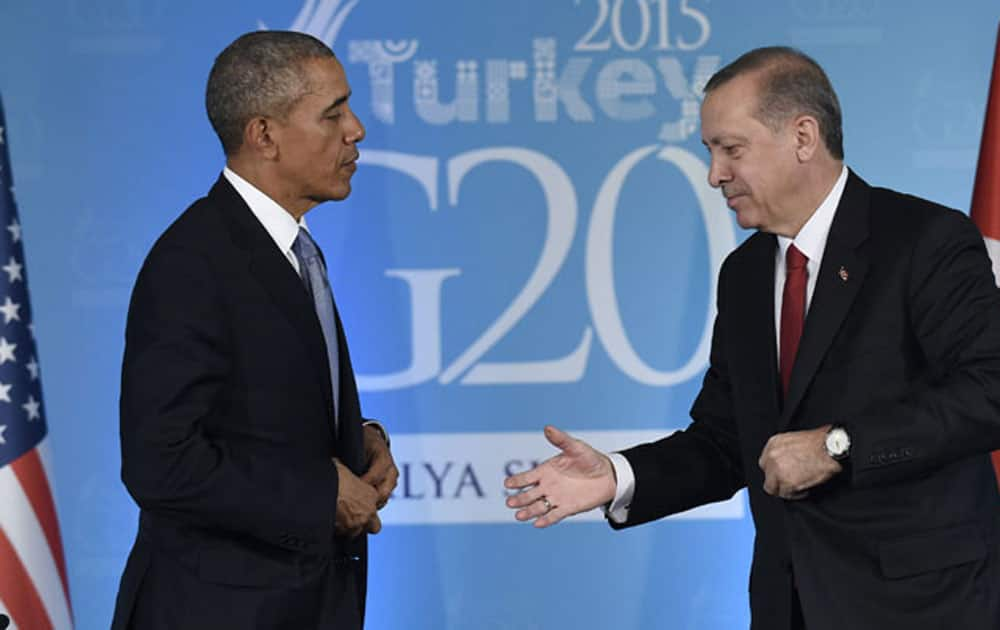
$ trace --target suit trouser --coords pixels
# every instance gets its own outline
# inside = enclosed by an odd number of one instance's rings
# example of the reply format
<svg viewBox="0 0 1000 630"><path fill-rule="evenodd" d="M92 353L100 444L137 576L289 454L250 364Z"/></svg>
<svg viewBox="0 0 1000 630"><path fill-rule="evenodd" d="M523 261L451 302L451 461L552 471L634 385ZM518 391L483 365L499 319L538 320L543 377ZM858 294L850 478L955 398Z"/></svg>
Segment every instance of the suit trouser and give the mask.
<svg viewBox="0 0 1000 630"><path fill-rule="evenodd" d="M806 628L801 605L797 589L793 587L792 592L791 613L790 630L806 630Z"/></svg>

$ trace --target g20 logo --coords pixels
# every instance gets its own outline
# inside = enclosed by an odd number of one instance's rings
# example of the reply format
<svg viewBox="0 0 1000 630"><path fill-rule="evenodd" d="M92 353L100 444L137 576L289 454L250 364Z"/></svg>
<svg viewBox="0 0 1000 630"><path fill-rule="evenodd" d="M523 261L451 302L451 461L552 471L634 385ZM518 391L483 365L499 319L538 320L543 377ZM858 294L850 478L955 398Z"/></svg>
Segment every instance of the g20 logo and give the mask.
<svg viewBox="0 0 1000 630"><path fill-rule="evenodd" d="M646 363L631 343L621 317L614 279L613 242L618 201L629 173L643 160L654 159L679 170L694 191L706 230L713 297L721 264L735 245L736 238L730 214L721 195L707 185L707 166L689 151L676 146L648 145L629 152L609 172L596 195L586 232L585 255L585 285L592 325L585 326L574 349L564 356L542 361L494 362L486 359L491 349L527 317L564 266L576 232L580 205L571 179L557 162L537 151L519 147L491 147L462 153L447 160L443 165L449 203L457 206L465 176L474 170L499 164L516 165L531 174L542 188L547 212L546 238L535 267L516 296L485 330L458 356L445 365L441 347L441 294L444 281L461 273L459 268L415 269L388 269L386 276L404 281L408 285L411 311L410 365L398 372L376 375L357 375L360 390L381 391L415 386L435 379L442 384L479 385L576 382L582 378L596 336L618 368L635 381L652 386L672 386L698 375L708 362L715 303L710 299L700 340L694 352L680 368L660 371ZM363 153L363 163L393 170L414 179L425 193L430 209L438 208L437 176L442 164L438 157L372 150Z"/></svg>

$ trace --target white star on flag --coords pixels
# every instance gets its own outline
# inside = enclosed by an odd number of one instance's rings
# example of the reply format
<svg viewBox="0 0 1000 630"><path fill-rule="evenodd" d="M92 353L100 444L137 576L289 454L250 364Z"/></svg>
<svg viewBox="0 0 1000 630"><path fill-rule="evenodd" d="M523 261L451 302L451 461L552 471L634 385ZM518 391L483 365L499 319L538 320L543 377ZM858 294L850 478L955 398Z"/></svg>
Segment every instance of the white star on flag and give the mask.
<svg viewBox="0 0 1000 630"><path fill-rule="evenodd" d="M1 267L0 268L8 274L9 282L12 283L19 280L23 281L22 271L23 265L19 264L16 259L12 255L8 264Z"/></svg>
<svg viewBox="0 0 1000 630"><path fill-rule="evenodd" d="M5 337L0 337L0 366L8 360L16 363L16 359L14 354L17 344L10 344Z"/></svg>
<svg viewBox="0 0 1000 630"><path fill-rule="evenodd" d="M12 302L11 298L7 296L4 304L0 308L0 312L4 317L4 323L7 324L14 320L20 321L19 310L21 306L20 304Z"/></svg>
<svg viewBox="0 0 1000 630"><path fill-rule="evenodd" d="M19 242L21 238L21 227L17 219L14 219L10 225L8 225L6 229L11 232L14 244L15 243Z"/></svg>
<svg viewBox="0 0 1000 630"><path fill-rule="evenodd" d="M28 414L28 421L36 420L41 418L40 409L40 402L34 399L33 395L30 395L28 401L21 406Z"/></svg>
<svg viewBox="0 0 1000 630"><path fill-rule="evenodd" d="M32 382L22 370L26 358L37 354L35 342L28 333L31 309L27 286L27 269L22 250L23 234L18 218L5 135L4 109L0 102L0 270L0 306L8 295L6 310L9 324L0 323L0 390L0 601L0 627L72 629L74 625L62 538L47 468L49 429L39 380ZM10 4L0 0L0 8Z"/></svg>
<svg viewBox="0 0 1000 630"><path fill-rule="evenodd" d="M31 357L30 361L25 366L31 376L31 380L37 380L39 375L39 365L35 357Z"/></svg>

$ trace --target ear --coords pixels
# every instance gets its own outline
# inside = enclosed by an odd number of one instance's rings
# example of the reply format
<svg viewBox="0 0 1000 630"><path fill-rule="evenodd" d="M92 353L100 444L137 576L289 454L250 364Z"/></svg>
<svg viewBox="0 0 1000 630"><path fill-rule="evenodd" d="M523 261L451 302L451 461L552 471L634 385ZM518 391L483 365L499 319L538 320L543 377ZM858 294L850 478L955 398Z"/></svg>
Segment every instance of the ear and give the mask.
<svg viewBox="0 0 1000 630"><path fill-rule="evenodd" d="M276 125L274 120L263 116L257 116L249 120L244 128L243 138L244 142L242 147L265 159L274 159L278 153L278 146L276 140Z"/></svg>
<svg viewBox="0 0 1000 630"><path fill-rule="evenodd" d="M792 121L796 155L800 163L808 162L813 159L822 146L822 140L818 121L812 115L800 115Z"/></svg>

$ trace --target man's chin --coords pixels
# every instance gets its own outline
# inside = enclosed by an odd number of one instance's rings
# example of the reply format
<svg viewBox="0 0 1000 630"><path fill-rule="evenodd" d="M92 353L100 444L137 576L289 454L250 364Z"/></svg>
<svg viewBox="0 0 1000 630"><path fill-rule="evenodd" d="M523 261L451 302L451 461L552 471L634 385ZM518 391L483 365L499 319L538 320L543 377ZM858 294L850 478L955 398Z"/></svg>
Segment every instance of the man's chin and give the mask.
<svg viewBox="0 0 1000 630"><path fill-rule="evenodd" d="M341 185L333 189L324 192L320 194L311 195L309 198L318 204L330 201L341 201L347 198L351 192L351 187L348 183L347 185Z"/></svg>
<svg viewBox="0 0 1000 630"><path fill-rule="evenodd" d="M760 222L752 212L736 210L735 209L736 219L739 226L743 229L758 229L760 226Z"/></svg>
<svg viewBox="0 0 1000 630"><path fill-rule="evenodd" d="M348 181L340 184L331 191L330 198L331 201L341 201L347 198L350 194L352 190L351 183Z"/></svg>

